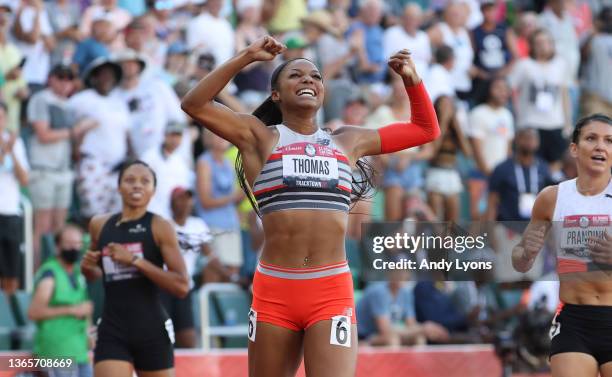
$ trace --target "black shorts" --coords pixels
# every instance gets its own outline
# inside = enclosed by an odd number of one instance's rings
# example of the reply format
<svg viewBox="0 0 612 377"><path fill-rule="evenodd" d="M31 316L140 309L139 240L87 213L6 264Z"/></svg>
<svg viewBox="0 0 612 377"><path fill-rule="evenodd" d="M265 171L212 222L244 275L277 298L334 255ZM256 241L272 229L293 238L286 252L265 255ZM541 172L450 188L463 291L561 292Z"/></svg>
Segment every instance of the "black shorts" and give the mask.
<svg viewBox="0 0 612 377"><path fill-rule="evenodd" d="M22 226L23 226L21 217L10 215L0 215L0 277L7 278L15 278L19 276L20 266L20 247L22 239Z"/></svg>
<svg viewBox="0 0 612 377"><path fill-rule="evenodd" d="M550 333L551 337L551 356L562 353L569 352L577 352L592 355L597 361L599 365L612 361L612 306L598 306L565 304L560 313L554 318Z"/></svg>
<svg viewBox="0 0 612 377"><path fill-rule="evenodd" d="M133 364L136 370L147 371L155 371L159 370L170 369L174 367L174 351L173 347L174 339L174 334L170 320L158 327L144 333L138 334L132 334L128 331L122 331L103 320L98 328L98 332L96 346L94 350L94 364L106 360L120 360L127 361Z"/></svg>
<svg viewBox="0 0 612 377"><path fill-rule="evenodd" d="M561 160L569 145L567 140L562 136L562 129L546 130L538 129L540 141L540 146L537 154L545 161L549 163Z"/></svg>
<svg viewBox="0 0 612 377"><path fill-rule="evenodd" d="M171 318L176 332L187 329L195 328L193 312L192 293L191 290L186 297L181 299L164 291L160 291L160 296L162 304L170 318Z"/></svg>

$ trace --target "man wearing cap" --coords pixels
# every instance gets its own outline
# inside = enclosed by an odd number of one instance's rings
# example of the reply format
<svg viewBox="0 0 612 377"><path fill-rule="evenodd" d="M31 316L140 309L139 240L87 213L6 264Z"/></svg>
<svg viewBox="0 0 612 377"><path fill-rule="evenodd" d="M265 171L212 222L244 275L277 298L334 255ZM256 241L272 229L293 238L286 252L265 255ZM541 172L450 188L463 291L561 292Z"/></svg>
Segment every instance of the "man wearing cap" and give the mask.
<svg viewBox="0 0 612 377"><path fill-rule="evenodd" d="M78 122L84 119L91 119L97 122L98 126L86 133L78 148L80 156L78 172L77 189L80 199L81 213L87 220L94 215L104 213L114 212L120 210L120 198L116 189L118 174L118 169L127 156L128 147L127 136L130 123L129 111L124 102L109 94L120 82L122 75L121 67L116 63L106 58L102 57L95 60L88 66L83 75L85 84L88 89L82 91L70 98L69 105L74 121Z"/></svg>
<svg viewBox="0 0 612 377"><path fill-rule="evenodd" d="M67 211L70 206L72 195L72 186L74 175L72 168L72 145L83 138L86 133L98 125L94 120L85 118L78 123L74 123L71 118L67 103L68 97L74 90L74 73L68 66L57 65L50 71L47 88L35 94L29 101L27 111L27 121L34 131L34 135L31 139L29 148L31 169L30 186L31 199L35 210L34 215L34 231L35 269L40 263L40 237L44 234L57 232L65 224Z"/></svg>
<svg viewBox="0 0 612 377"><path fill-rule="evenodd" d="M194 179L193 173L185 161L179 150L186 127L186 123L170 122L165 126L165 135L161 147L149 149L142 157L142 160L146 162L153 170L157 176L157 186L154 195L149 204L148 210L162 216L167 219L171 219L170 193L172 189L178 186L185 187L189 187Z"/></svg>
<svg viewBox="0 0 612 377"><path fill-rule="evenodd" d="M123 78L120 86L113 92L113 96L122 101L128 106L130 113L130 128L129 132L132 151L136 158L141 158L150 149L160 149L164 140L164 130L167 124L171 122L180 123L185 122L185 117L180 107L179 99L169 85L158 79L143 79L142 73L147 65L142 55L132 50L124 50L115 56L115 60L123 67ZM185 145L181 146L181 152L187 165L191 161L190 156L189 141L186 137Z"/></svg>

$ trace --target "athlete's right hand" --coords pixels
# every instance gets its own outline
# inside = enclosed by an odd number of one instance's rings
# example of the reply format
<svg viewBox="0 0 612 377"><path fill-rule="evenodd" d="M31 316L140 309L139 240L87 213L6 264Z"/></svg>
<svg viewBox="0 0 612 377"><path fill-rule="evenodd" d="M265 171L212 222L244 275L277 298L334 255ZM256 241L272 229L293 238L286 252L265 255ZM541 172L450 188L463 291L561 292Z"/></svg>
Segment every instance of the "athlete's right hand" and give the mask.
<svg viewBox="0 0 612 377"><path fill-rule="evenodd" d="M88 250L85 254L83 258L81 263L82 267L84 267L90 269L97 267L101 256L101 252L100 251L96 251Z"/></svg>
<svg viewBox="0 0 612 377"><path fill-rule="evenodd" d="M536 257L544 245L545 242L546 228L544 225L539 225L527 230L523 238L523 259L531 261Z"/></svg>
<svg viewBox="0 0 612 377"><path fill-rule="evenodd" d="M246 52L247 56L254 61L269 61L273 60L276 56L280 54L286 50L286 46L269 36L265 36L257 40L247 47Z"/></svg>

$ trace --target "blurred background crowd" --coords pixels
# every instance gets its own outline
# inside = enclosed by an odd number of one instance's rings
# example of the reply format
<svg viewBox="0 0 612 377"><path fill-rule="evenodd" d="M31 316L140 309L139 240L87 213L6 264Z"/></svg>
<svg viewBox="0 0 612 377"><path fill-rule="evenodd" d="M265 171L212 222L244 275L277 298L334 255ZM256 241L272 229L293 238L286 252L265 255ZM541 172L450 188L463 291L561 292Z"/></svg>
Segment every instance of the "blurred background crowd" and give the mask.
<svg viewBox="0 0 612 377"><path fill-rule="evenodd" d="M0 0L0 278L7 297L23 286L23 220L19 198L28 197L34 208L33 236L34 268L38 270L33 308L52 307L52 290L37 296L44 278L58 279L47 265L57 253L62 268L72 274L79 257L64 252L84 248L86 244L64 245L77 229L65 225L68 221L85 226L93 215L120 210L116 185L118 169L127 158L144 159L157 173L157 190L149 209L174 222L195 289L208 282L231 282L248 286L262 242L261 225L239 188L233 168L237 150L190 119L180 109L180 99L199 79L262 36L272 35L288 47L275 61L251 64L220 93L217 100L237 112L251 112L268 96L271 71L283 60L305 57L316 63L323 74L326 93L318 124L333 130L345 124L373 128L410 119L411 109L401 80L387 70L386 59L398 50L408 48L436 108L443 136L426 146L370 159L377 172L372 198L355 205L350 216L347 249L357 249L361 222L376 220L528 220L535 195L545 186L576 176L575 167L567 149L572 126L579 117L597 112L612 115L612 8L607 0L23 0ZM472 283L460 288L451 283L423 285L376 283L366 285L355 272L357 290L365 290L358 309L361 337L376 344L414 343L417 338L438 342L453 341L453 334L497 326L527 304L506 304L492 289ZM91 315L91 307L78 307L76 318ZM395 332L394 322L402 325L419 331ZM198 342L193 336L179 345L193 347ZM50 318L30 313L31 319Z"/></svg>

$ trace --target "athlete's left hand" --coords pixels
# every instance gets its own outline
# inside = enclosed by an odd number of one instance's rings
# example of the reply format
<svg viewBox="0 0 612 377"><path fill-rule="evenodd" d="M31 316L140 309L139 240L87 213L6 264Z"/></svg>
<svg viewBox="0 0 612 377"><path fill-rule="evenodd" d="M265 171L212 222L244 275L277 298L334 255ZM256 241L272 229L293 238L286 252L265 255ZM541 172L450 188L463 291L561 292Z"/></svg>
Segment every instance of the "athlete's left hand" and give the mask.
<svg viewBox="0 0 612 377"><path fill-rule="evenodd" d="M391 69L402 77L407 85L415 85L419 83L420 79L416 71L415 65L411 57L410 50L404 49L398 52L389 58L388 64Z"/></svg>
<svg viewBox="0 0 612 377"><path fill-rule="evenodd" d="M589 237L588 240L589 249L590 251L592 260L597 263L604 264L612 264L612 236L606 232L605 232L602 237Z"/></svg>
<svg viewBox="0 0 612 377"><path fill-rule="evenodd" d="M109 243L108 245L110 254L113 261L121 263L127 265L131 265L133 256L134 255L125 248L125 247L120 244L114 243Z"/></svg>

